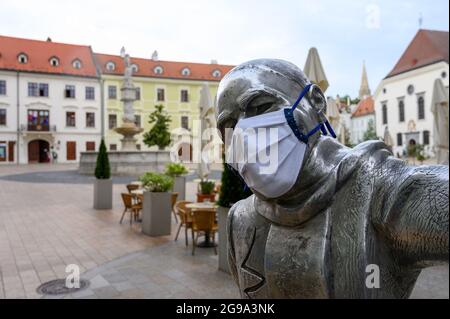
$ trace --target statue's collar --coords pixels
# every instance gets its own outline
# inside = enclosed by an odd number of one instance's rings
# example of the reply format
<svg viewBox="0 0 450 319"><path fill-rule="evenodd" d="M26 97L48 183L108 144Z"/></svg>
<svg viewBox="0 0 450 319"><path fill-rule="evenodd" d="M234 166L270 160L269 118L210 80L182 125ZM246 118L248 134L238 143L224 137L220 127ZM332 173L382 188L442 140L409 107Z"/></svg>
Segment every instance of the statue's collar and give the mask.
<svg viewBox="0 0 450 319"><path fill-rule="evenodd" d="M302 176L302 182L298 185L290 199L283 203L272 201L267 201L254 196L254 206L257 212L274 223L287 226L296 226L301 224L310 219L331 205L335 194L345 183L352 174L362 163L362 159L368 155L379 149L386 149L385 143L377 142L370 142L361 144L353 149L350 149L330 138L320 138L312 151L301 172ZM329 153L332 148L333 154Z"/></svg>

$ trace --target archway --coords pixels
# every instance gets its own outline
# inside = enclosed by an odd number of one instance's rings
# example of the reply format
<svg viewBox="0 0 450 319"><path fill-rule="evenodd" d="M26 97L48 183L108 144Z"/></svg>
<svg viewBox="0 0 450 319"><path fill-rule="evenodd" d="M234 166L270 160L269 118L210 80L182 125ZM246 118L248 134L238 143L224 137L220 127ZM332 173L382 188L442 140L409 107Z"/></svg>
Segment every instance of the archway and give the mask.
<svg viewBox="0 0 450 319"><path fill-rule="evenodd" d="M50 146L48 142L44 140L37 139L37 140L30 141L28 144L28 162L31 163L48 163L50 160L49 154Z"/></svg>

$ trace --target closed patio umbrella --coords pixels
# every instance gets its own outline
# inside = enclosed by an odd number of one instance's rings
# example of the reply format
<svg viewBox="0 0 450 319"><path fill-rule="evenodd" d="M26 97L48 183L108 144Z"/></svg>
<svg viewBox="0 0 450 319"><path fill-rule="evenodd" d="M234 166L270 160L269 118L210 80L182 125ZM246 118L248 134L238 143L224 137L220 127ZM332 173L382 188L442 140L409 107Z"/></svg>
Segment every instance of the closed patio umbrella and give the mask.
<svg viewBox="0 0 450 319"><path fill-rule="evenodd" d="M324 93L329 86L329 84L324 71L317 49L313 46L309 51L305 65L303 70L306 75L310 80L312 82L316 84L321 88Z"/></svg>
<svg viewBox="0 0 450 319"><path fill-rule="evenodd" d="M436 79L434 83L431 111L432 111L434 118L434 129L433 133L434 139L434 145L438 164L447 164L448 166L449 160L449 101L448 92L444 86L441 79Z"/></svg>
<svg viewBox="0 0 450 319"><path fill-rule="evenodd" d="M340 132L340 113L336 102L333 98L329 97L327 100L327 102L326 115L330 123L336 132Z"/></svg>
<svg viewBox="0 0 450 319"><path fill-rule="evenodd" d="M200 93L199 107L200 115L200 134L199 138L201 138L201 153L200 160L198 164L197 173L201 180L206 179L210 173L209 161L207 151L205 148L209 141L203 139L202 135L205 130L213 127L211 115L214 116L214 112L212 100L209 89L207 84L203 84Z"/></svg>
<svg viewBox="0 0 450 319"><path fill-rule="evenodd" d="M392 136L391 135L389 131L388 126L386 126L385 129L384 135L383 139L385 144L392 150L393 145L394 145Z"/></svg>

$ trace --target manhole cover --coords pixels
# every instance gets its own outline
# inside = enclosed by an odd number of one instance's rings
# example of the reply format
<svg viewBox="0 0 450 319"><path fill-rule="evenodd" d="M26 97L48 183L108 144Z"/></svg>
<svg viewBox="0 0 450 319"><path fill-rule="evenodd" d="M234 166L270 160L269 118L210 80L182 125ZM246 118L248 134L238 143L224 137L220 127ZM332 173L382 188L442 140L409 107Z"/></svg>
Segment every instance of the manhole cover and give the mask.
<svg viewBox="0 0 450 319"><path fill-rule="evenodd" d="M37 288L37 292L44 295L52 295L67 294L76 292L85 289L89 286L90 282L89 281L84 279L80 279L80 287L78 288L68 288L66 285L66 280L64 279L57 279L42 284Z"/></svg>

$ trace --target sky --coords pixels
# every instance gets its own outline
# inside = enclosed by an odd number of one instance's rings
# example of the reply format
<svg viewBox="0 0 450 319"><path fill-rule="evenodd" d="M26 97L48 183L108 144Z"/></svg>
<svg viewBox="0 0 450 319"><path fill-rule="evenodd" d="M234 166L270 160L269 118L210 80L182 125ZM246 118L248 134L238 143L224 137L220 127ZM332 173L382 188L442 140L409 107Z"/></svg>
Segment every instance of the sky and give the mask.
<svg viewBox="0 0 450 319"><path fill-rule="evenodd" d="M382 79L391 70L418 30L420 17L422 17L422 28L449 31L449 4L448 0L295 0L166 0L162 1L142 0L78 0L74 1L58 0L0 0L0 35L45 40L49 37L55 42L91 45L94 51L101 53L118 54L123 45L131 56L150 58L154 50L158 51L160 60L167 60L210 63L213 59L223 64L236 65L255 58L276 58L288 60L303 69L309 48L313 46L317 48L330 85L326 92L327 96L344 95L357 96L361 78L362 65L365 60L370 86L373 93Z"/></svg>

